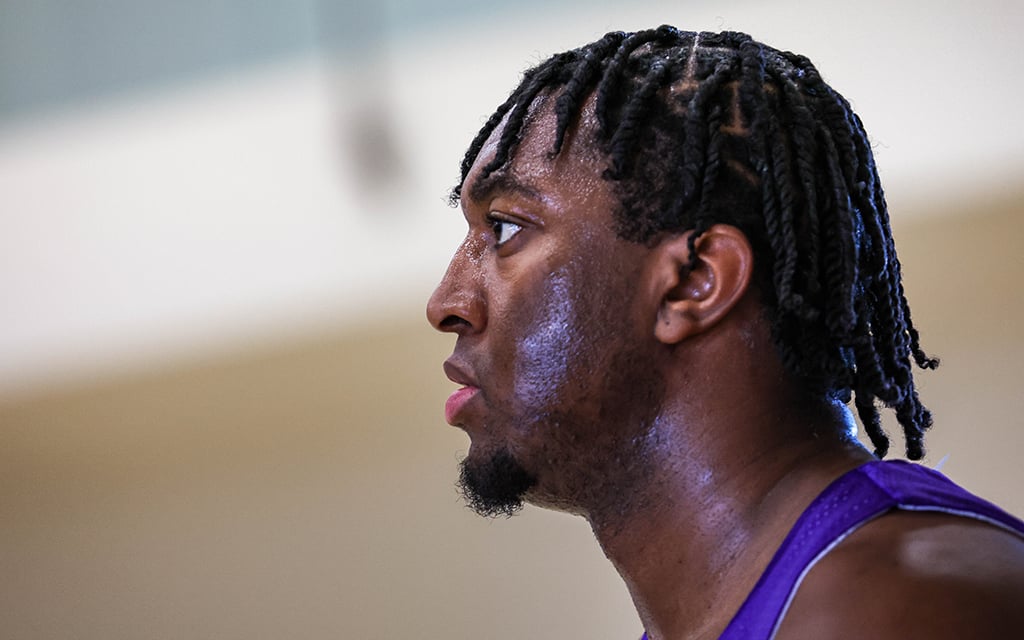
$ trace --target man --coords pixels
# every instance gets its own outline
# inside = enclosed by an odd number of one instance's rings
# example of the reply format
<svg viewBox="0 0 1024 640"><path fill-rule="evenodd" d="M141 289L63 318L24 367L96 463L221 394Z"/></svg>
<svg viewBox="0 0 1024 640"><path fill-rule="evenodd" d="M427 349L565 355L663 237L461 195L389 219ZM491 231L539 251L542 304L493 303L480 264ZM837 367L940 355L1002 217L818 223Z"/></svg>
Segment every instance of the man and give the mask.
<svg viewBox="0 0 1024 640"><path fill-rule="evenodd" d="M625 581L651 640L689 638L1004 638L1024 635L1024 524L924 468L904 462L881 462L890 442L879 422L878 405L894 409L911 460L923 457L922 437L932 420L916 393L911 364L928 369L938 364L921 350L903 291L883 197L866 134L846 101L823 81L809 61L736 34L686 33L667 27L636 33L611 33L595 43L557 55L525 73L521 84L487 122L468 150L452 200L460 202L470 229L427 308L434 327L458 337L444 371L462 387L447 400L446 418L469 433L471 444L460 483L470 505L483 515L513 514L525 501L582 515ZM872 455L856 441L851 401L875 449Z"/></svg>

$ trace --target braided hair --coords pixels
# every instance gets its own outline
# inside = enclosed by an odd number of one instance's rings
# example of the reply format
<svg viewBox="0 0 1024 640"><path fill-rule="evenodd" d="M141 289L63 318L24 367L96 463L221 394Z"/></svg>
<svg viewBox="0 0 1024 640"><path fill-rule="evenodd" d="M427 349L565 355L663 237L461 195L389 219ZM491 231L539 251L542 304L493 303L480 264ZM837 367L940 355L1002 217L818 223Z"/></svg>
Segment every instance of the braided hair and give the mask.
<svg viewBox="0 0 1024 640"><path fill-rule="evenodd" d="M771 322L773 339L785 368L813 390L854 405L878 457L885 457L890 441L880 423L879 404L893 409L905 436L907 458L923 458L923 434L933 420L916 392L911 362L927 370L939 364L922 351L904 294L885 201L866 132L847 101L824 81L807 57L771 48L742 33L692 33L666 26L634 33L612 32L595 42L552 57L524 73L522 81L479 131L462 161L460 185L451 192L453 205L459 200L462 184L488 138L502 125L494 157L481 169L484 177L506 165L514 153L535 100L542 95L551 96L557 125L551 155L559 153L568 130L578 122L585 102L593 96L596 120L593 143L608 158L604 175L622 202L614 217L620 236L635 242L654 243L660 234L690 231L691 262L697 237L715 223L734 224L748 236L755 254L755 280Z"/></svg>

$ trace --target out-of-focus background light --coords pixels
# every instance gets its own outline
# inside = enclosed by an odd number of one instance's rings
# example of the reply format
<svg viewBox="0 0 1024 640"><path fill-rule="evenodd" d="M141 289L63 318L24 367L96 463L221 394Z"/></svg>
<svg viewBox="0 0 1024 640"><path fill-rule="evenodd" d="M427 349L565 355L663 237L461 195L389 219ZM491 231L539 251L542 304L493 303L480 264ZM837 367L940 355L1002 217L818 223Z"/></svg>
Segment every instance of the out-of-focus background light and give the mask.
<svg viewBox="0 0 1024 640"><path fill-rule="evenodd" d="M855 106L872 137L906 271L908 294L927 348L944 358L944 368L922 379L922 395L936 412L930 463L949 455L946 472L1021 514L1019 452L1023 447L1020 358L1024 357L1020 204L1024 129L1014 125L1013 107L1024 100L1024 77L1017 42L1024 25L1024 7L1010 0L836 4L797 2L483 2L422 0L246 2L0 0L0 493L0 628L11 638L343 637L408 638L633 637L640 631L624 590L578 520L533 510L508 523L482 522L460 508L451 486L463 436L441 424L440 408L448 388L438 367L451 343L426 327L422 307L463 232L461 216L444 204L466 144L526 67L551 53L593 40L608 30L674 24L682 28L743 30L775 46L804 53Z"/></svg>

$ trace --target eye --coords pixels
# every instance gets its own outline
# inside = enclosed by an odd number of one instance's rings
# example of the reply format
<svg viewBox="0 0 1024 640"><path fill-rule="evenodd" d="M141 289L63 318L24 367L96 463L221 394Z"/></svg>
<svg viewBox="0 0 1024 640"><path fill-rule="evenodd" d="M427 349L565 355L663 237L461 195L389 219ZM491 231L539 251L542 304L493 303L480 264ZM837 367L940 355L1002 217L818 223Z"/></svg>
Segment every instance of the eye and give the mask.
<svg viewBox="0 0 1024 640"><path fill-rule="evenodd" d="M496 247L500 247L510 240L522 230L523 226L517 223L492 215L487 219L494 235Z"/></svg>

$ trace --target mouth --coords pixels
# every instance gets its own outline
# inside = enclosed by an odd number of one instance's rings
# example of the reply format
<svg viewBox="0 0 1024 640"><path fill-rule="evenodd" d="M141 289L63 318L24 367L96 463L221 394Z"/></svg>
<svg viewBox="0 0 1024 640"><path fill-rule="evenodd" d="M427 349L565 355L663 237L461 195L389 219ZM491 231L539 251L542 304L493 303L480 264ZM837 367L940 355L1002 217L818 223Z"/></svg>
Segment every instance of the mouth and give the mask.
<svg viewBox="0 0 1024 640"><path fill-rule="evenodd" d="M468 402L479 392L480 388L477 384L475 379L457 360L454 356L444 361L444 374L449 380L461 386L444 403L444 421L453 426L459 426L459 415Z"/></svg>
<svg viewBox="0 0 1024 640"><path fill-rule="evenodd" d="M451 359L444 363L443 368L447 377L461 387L451 394L445 403L445 417L448 424L456 427L459 423L459 416L466 404L470 402L480 390L473 377Z"/></svg>
<svg viewBox="0 0 1024 640"><path fill-rule="evenodd" d="M470 386L464 386L452 393L447 400L445 406L445 414L446 422L453 426L457 426L458 422L458 417L464 406L479 392L479 388Z"/></svg>

